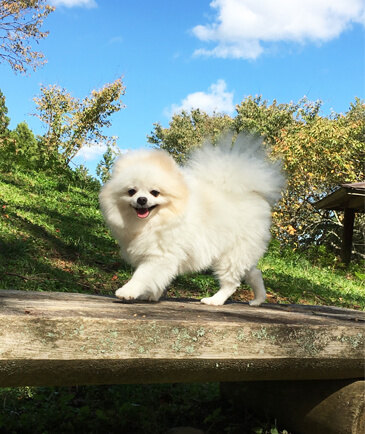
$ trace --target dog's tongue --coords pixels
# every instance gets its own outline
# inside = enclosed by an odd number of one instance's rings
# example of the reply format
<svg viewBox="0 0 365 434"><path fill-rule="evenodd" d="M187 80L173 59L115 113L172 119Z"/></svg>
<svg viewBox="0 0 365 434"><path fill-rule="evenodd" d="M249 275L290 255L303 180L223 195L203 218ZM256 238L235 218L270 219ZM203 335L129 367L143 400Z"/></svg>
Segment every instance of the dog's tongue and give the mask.
<svg viewBox="0 0 365 434"><path fill-rule="evenodd" d="M138 217L143 219L148 217L149 213L149 210L146 208L140 208L138 209L137 210L137 215Z"/></svg>

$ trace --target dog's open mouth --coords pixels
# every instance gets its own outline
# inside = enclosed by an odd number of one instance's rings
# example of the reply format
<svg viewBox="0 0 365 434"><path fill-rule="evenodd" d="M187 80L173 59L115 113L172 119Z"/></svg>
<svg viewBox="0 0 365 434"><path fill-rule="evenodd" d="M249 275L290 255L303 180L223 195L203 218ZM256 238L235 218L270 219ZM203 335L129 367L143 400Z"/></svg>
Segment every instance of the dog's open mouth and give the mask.
<svg viewBox="0 0 365 434"><path fill-rule="evenodd" d="M150 213L157 205L154 205L154 206L147 208L135 208L137 215L139 218L144 219L148 217Z"/></svg>

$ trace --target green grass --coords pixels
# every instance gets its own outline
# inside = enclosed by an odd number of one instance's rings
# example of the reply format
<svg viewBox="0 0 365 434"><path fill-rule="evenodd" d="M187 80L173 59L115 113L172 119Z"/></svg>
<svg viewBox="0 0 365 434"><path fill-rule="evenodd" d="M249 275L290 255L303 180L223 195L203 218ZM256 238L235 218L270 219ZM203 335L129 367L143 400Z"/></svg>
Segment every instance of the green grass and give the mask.
<svg viewBox="0 0 365 434"><path fill-rule="evenodd" d="M98 203L98 184L93 182L76 183L65 178L49 177L42 173L36 174L18 172L11 174L0 174L0 288L40 291L60 291L111 294L131 277L131 268L120 259L116 242L112 239L102 219ZM238 411L220 402L218 384L156 385L59 388L20 388L0 389L0 433L45 433L90 432L159 433L174 426L188 425L203 429L208 433L278 433L274 420L268 421L262 413L256 416L241 409ZM282 250L273 242L267 254L260 262L268 292L268 302L332 305L365 310L364 273L360 266L353 265L347 270L341 268L335 258L326 252L312 249L305 254L286 249ZM217 283L210 272L179 277L170 286L167 296L176 297L200 298L211 295L217 290ZM235 301L249 301L253 293L243 284L234 296Z"/></svg>
<svg viewBox="0 0 365 434"><path fill-rule="evenodd" d="M360 265L353 265L347 269L343 269L334 256L328 253L311 259L312 253L308 251L308 254L295 252L289 249L280 252L273 247L261 261L260 266L263 273L268 293L269 302L277 302L335 306L363 310L365 309L365 276Z"/></svg>
<svg viewBox="0 0 365 434"><path fill-rule="evenodd" d="M98 184L89 182L82 186L61 178L50 178L44 174L28 174L20 172L14 174L0 174L0 288L45 291L62 291L110 294L130 278L132 269L120 259L117 244L111 237L102 219L98 203ZM365 310L364 273L358 265L346 270L339 268L335 258L325 252L318 255L298 253L288 249L281 251L274 242L268 253L260 262L269 295L268 302L323 304ZM178 276L169 289L168 296L175 296L199 298L211 295L217 290L217 282L210 273ZM253 297L249 288L243 285L233 298L245 302Z"/></svg>
<svg viewBox="0 0 365 434"><path fill-rule="evenodd" d="M161 434L173 427L190 426L203 430L208 434L241 434L250 433L265 434L278 434L276 424L261 414L256 415L241 408L237 409L220 399L218 383L204 384L167 384L155 386L144 385L103 386L62 388L58 387L18 388L2 389L0 393L0 433L39 434L89 433Z"/></svg>
<svg viewBox="0 0 365 434"><path fill-rule="evenodd" d="M43 174L38 175L18 173L14 176L8 175L0 175L0 256L1 289L11 289L106 293L111 293L115 288L117 279L122 282L130 277L130 267L122 263L118 253L118 248L102 221L97 199L98 191L93 184L89 185L90 190L53 179L49 179Z"/></svg>

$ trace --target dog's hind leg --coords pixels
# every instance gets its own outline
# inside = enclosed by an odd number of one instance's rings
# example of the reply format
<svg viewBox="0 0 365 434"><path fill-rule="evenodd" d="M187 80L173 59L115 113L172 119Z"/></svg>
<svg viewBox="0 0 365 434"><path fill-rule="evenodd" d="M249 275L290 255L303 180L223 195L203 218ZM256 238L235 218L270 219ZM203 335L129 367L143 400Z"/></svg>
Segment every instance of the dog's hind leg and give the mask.
<svg viewBox="0 0 365 434"><path fill-rule="evenodd" d="M252 301L248 302L252 306L260 306L266 299L266 293L264 284L261 271L254 267L249 271L245 274L244 278L246 282L252 289L254 293L255 297Z"/></svg>
<svg viewBox="0 0 365 434"><path fill-rule="evenodd" d="M226 301L236 290L239 286L241 282L241 277L242 273L240 271L232 262L232 256L234 259L234 255L225 255L220 258L213 267L214 272L219 280L220 284L220 288L218 292L211 297L201 299L201 302L208 305L214 305L216 306L223 305Z"/></svg>
<svg viewBox="0 0 365 434"><path fill-rule="evenodd" d="M240 272L237 268L232 265L228 269L228 264L221 260L215 268L215 273L219 279L221 287L217 293L211 297L203 298L201 302L208 305L223 305L230 296L234 293L241 283L242 276L246 282L253 290L255 297L249 304L252 306L260 306L266 299L266 293L262 277L261 271L254 267L245 273Z"/></svg>
<svg viewBox="0 0 365 434"><path fill-rule="evenodd" d="M209 305L218 306L223 305L228 298L234 293L239 285L239 283L236 285L227 285L222 286L219 290L214 296L206 298L201 299L201 303Z"/></svg>

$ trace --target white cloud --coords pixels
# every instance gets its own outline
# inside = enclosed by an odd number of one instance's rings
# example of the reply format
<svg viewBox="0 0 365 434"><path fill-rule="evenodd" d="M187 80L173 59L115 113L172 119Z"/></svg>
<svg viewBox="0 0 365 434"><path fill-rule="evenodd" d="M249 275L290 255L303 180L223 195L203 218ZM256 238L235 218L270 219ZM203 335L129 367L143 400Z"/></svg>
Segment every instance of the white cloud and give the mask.
<svg viewBox="0 0 365 434"><path fill-rule="evenodd" d="M93 8L97 7L97 4L95 0L50 0L50 4L54 6L64 6L68 8L77 7Z"/></svg>
<svg viewBox="0 0 365 434"><path fill-rule="evenodd" d="M176 113L180 112L182 110L190 111L192 109L196 109L198 108L210 114L214 112L223 112L229 114L233 113L235 108L233 101L233 92L226 92L227 84L223 79L217 81L217 83L211 85L208 92L197 92L189 94L182 102L180 105L172 105L171 109L166 111L166 115L169 117Z"/></svg>
<svg viewBox="0 0 365 434"><path fill-rule="evenodd" d="M210 24L196 26L192 31L195 36L202 41L217 44L213 49L197 49L194 54L226 58L236 58L255 59L264 51L262 43L282 41L303 43L310 42L325 42L337 37L354 23L364 23L365 15L365 8L363 0L228 0L213 0L209 5L218 12L215 21Z"/></svg>
<svg viewBox="0 0 365 434"><path fill-rule="evenodd" d="M89 146L85 146L78 151L74 158L75 158L84 163L96 160L96 159L100 160L102 156L106 151L107 149L107 145L102 143L97 144L98 143Z"/></svg>

